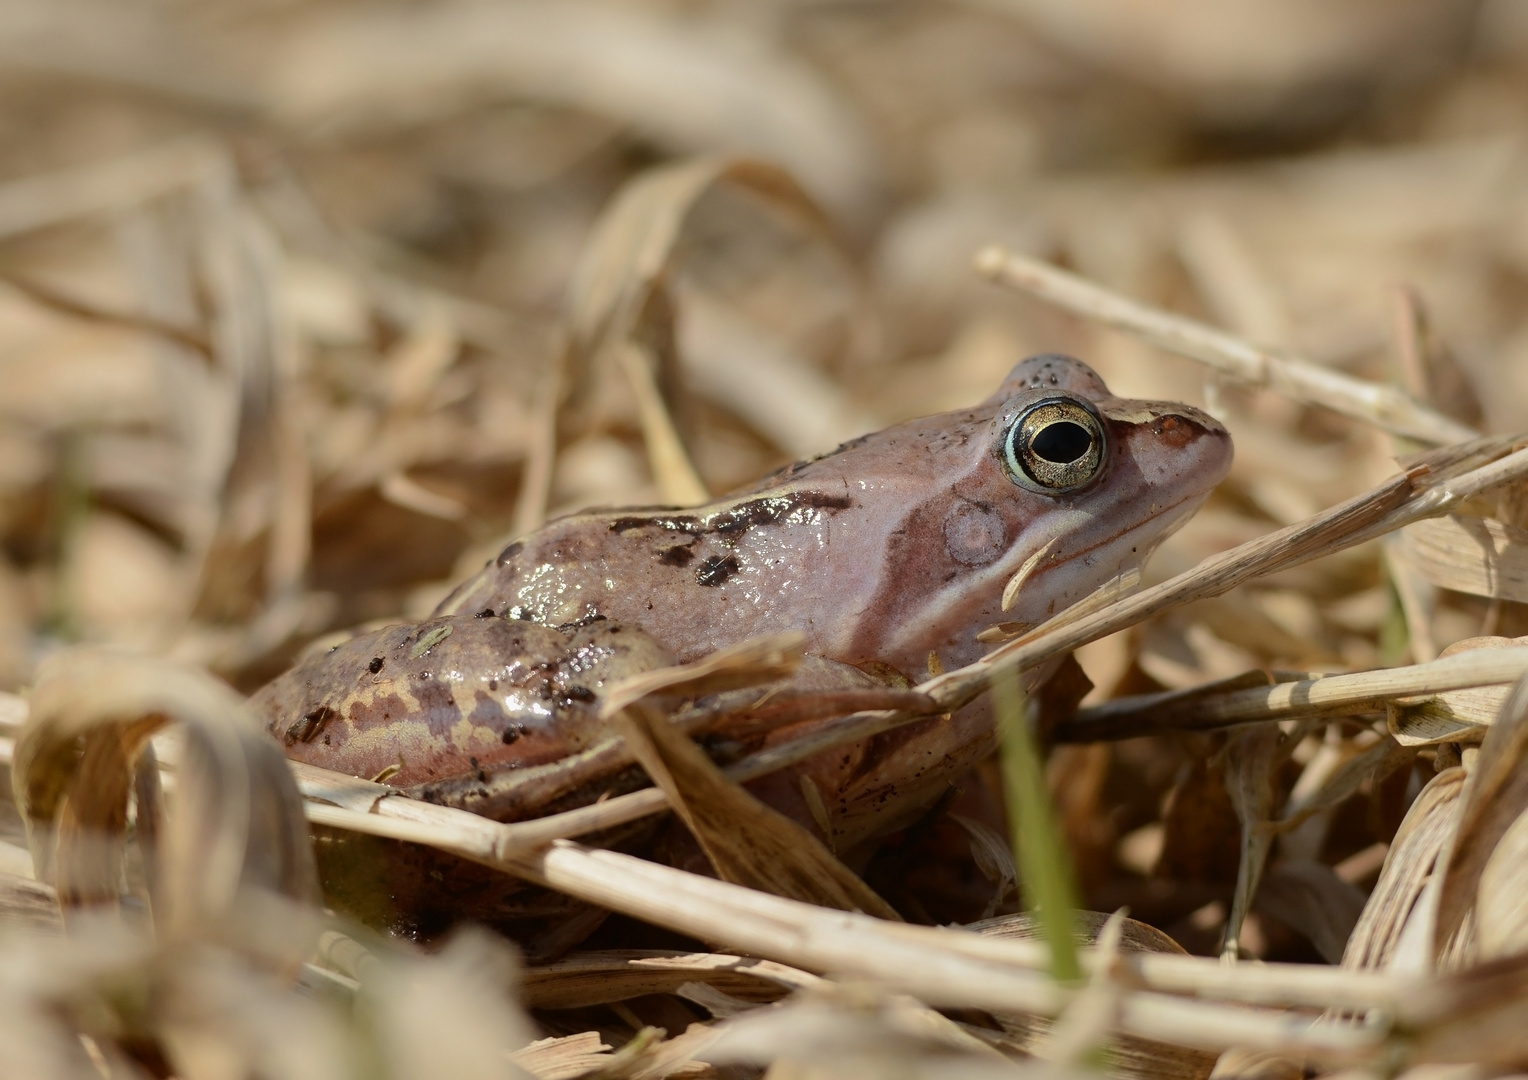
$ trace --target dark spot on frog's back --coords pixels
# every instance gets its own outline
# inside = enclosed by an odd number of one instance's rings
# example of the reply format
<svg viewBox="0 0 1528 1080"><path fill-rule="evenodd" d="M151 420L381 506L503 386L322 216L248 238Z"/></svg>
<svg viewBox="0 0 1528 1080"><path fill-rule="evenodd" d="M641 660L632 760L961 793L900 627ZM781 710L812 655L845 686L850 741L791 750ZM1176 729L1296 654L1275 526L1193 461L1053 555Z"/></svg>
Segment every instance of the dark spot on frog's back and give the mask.
<svg viewBox="0 0 1528 1080"><path fill-rule="evenodd" d="M692 515L664 514L651 516L633 515L626 515L611 520L608 527L610 531L619 534L643 528L655 528L667 531L698 535L702 532L700 519Z"/></svg>
<svg viewBox="0 0 1528 1080"><path fill-rule="evenodd" d="M561 694L556 698L557 704L565 708L570 707L573 703L590 704L597 700L597 695L587 687L576 685L566 686Z"/></svg>
<svg viewBox="0 0 1528 1080"><path fill-rule="evenodd" d="M611 520L608 529L618 534L645 528L652 528L699 537L713 534L728 538L734 538L752 528L774 525L801 511L836 511L851 507L854 501L848 496L815 491L801 491L748 499L701 516L690 514L625 515Z"/></svg>
<svg viewBox="0 0 1528 1080"><path fill-rule="evenodd" d="M658 554L658 561L666 566L682 567L687 566L694 558L694 552L691 547L683 544L666 547Z"/></svg>
<svg viewBox="0 0 1528 1080"><path fill-rule="evenodd" d="M284 733L283 740L289 746L299 742L306 743L313 741L322 731L325 726L338 714L331 706L324 704L312 709L290 725Z"/></svg>
<svg viewBox="0 0 1528 1080"><path fill-rule="evenodd" d="M702 586L713 587L721 585L740 569L737 559L733 555L708 557L695 571L696 582Z"/></svg>
<svg viewBox="0 0 1528 1080"><path fill-rule="evenodd" d="M848 496L809 491L803 491L749 500L731 508L708 516L706 520L722 536L734 536L755 527L773 525L801 510L822 510L833 511L845 509L853 504Z"/></svg>

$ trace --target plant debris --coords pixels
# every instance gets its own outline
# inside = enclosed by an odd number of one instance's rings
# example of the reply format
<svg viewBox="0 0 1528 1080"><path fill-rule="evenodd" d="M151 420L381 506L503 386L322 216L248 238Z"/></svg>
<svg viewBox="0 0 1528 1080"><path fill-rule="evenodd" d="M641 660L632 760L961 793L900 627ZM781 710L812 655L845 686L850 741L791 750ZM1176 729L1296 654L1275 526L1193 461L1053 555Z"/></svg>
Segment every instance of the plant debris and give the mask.
<svg viewBox="0 0 1528 1080"><path fill-rule="evenodd" d="M22 1077L514 1077L1121 1076L1155 1078L1473 1074L1528 1070L1528 322L1522 303L1528 264L1528 22L1510 0L1215 4L1214 0L746 5L648 0L235 1L9 0L0 30L0 738L0 1075ZM1237 446L1231 476L1149 563L1047 621L973 628L993 650L966 668L890 673L824 690L795 638L758 639L681 666L661 658L597 689L543 671L569 711L608 725L524 771L481 767L432 789L401 746L371 754L364 779L289 761L245 697L300 662L343 648L357 685L397 678L483 638L470 613L407 637L455 585L546 519L593 506L692 506L890 423L982 400L1019 359L1045 351L1080 356L1121 396L1186 401L1226 424ZM794 765L922 723L1054 668L1052 679L1006 709L1007 746L875 844ZM517 941L453 915L412 935L387 933L376 853L391 852L541 904L540 930ZM286 731L293 746L321 748L335 717L314 707ZM358 851L360 902L334 892L334 852ZM814 832L756 797L785 784ZM720 555L683 571L713 585L739 568ZM1042 550L1010 579L1003 610L1042 567ZM623 843L637 834L679 837L659 852ZM526 733L506 719L500 755Z"/></svg>

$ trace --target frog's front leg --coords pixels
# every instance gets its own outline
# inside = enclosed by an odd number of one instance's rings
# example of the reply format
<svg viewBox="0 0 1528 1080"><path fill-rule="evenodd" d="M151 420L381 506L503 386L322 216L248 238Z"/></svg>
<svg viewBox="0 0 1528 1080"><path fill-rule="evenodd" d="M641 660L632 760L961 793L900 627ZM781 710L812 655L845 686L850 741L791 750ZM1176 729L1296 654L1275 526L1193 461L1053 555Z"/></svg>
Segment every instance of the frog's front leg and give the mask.
<svg viewBox="0 0 1528 1080"><path fill-rule="evenodd" d="M921 720L810 758L799 766L748 784L757 796L805 824L813 825L848 864L858 866L884 837L917 821L960 783L962 778L994 750L998 742L997 717L990 696L986 694L952 714ZM1093 684L1071 655L1026 673L1023 680L1042 739L1057 719L1071 715ZM797 737L799 731L792 729L775 733L773 740Z"/></svg>

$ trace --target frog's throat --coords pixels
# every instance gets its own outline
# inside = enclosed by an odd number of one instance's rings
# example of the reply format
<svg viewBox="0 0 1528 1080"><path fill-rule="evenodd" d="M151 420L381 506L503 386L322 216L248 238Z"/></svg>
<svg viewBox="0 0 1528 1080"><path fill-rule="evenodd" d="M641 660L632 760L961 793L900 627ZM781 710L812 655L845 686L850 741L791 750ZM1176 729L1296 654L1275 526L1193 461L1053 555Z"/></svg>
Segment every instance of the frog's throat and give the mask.
<svg viewBox="0 0 1528 1080"><path fill-rule="evenodd" d="M1031 590L1040 589L1053 600L1041 614L1045 618L1053 616L1117 576L1142 566L1159 544L1185 523L1209 496L1208 490L1195 492L1083 548L1065 550L1064 558L1042 559L1029 576L1019 596L1019 607ZM1001 595L1008 580L1031 555L1071 531L1064 517L1052 527L1029 535L994 563L961 576L931 596L883 641L882 653L888 656L924 655L948 635L941 632L964 611L962 638L970 638L988 627L983 616L996 617L1000 612ZM1090 554L1106 556L1086 565L1081 558Z"/></svg>

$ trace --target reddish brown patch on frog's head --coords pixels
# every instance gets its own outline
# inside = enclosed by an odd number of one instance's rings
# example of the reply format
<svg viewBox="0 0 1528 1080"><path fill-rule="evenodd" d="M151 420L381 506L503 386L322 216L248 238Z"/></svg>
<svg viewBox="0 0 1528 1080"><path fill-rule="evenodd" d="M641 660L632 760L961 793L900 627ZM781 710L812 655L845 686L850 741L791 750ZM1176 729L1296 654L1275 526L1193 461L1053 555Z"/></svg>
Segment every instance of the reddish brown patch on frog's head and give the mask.
<svg viewBox="0 0 1528 1080"><path fill-rule="evenodd" d="M1155 433L1160 437L1163 446L1174 449L1180 449L1188 446L1197 439L1205 437L1208 433L1207 426L1187 416L1170 415L1161 418L1155 426Z"/></svg>

